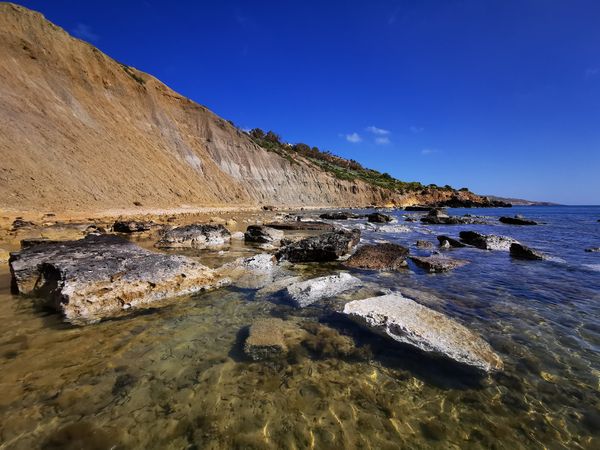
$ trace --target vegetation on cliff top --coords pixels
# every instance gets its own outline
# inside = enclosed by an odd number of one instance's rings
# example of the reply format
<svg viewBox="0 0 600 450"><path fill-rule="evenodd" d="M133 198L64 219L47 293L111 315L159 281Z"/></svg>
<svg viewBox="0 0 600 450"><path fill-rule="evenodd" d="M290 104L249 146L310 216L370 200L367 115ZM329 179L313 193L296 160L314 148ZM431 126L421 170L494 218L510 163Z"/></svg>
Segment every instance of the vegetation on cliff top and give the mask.
<svg viewBox="0 0 600 450"><path fill-rule="evenodd" d="M453 190L452 186L439 187L433 184L426 186L418 182L407 182L399 180L386 173L364 167L357 161L340 157L328 151L324 151L315 146L312 147L304 143L289 144L283 142L280 136L272 131L265 132L257 127L246 133L254 142L265 149L277 153L294 163L297 157L301 157L311 162L322 169L332 174L339 179L352 181L358 179L378 187L404 193L428 189L436 189Z"/></svg>

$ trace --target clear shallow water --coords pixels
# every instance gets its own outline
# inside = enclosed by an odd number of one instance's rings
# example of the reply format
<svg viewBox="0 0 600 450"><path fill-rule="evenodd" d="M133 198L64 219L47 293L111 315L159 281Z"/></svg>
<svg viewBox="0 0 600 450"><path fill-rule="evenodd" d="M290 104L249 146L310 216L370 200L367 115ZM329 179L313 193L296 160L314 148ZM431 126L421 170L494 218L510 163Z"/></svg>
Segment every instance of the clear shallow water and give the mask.
<svg viewBox="0 0 600 450"><path fill-rule="evenodd" d="M600 246L600 207L529 207L525 208L451 210L451 214L466 213L490 217L494 225L428 226L403 221L403 211L393 213L411 230L399 233L363 232L364 241L387 240L409 245L416 254L415 239L435 240L437 232L454 236L464 229L511 236L554 257L551 261L516 261L505 252L488 252L475 249L454 249L443 252L472 263L449 274L427 274L412 265L407 270L395 273L354 272L368 287L341 297L337 303L372 294L378 288L399 289L433 308L447 313L482 335L505 360L505 373L483 379L405 348L397 348L332 314L324 304L297 311L278 296L257 296L254 289L233 287L180 300L160 309L83 328L64 326L56 315L34 310L27 301L9 295L6 267L0 276L0 448L327 448L599 448L600 413L600 253L585 253L584 248ZM284 361L268 363L248 361L241 350L247 328L256 318L273 316L293 320L313 333L309 341ZM518 213L546 223L540 226L522 227L498 224L495 217ZM340 270L336 264L321 266L307 265L294 268L290 274L308 277ZM213 267L232 258L212 252L198 255ZM235 242L232 249L236 256L258 251ZM349 336L356 345L351 351L336 343Z"/></svg>

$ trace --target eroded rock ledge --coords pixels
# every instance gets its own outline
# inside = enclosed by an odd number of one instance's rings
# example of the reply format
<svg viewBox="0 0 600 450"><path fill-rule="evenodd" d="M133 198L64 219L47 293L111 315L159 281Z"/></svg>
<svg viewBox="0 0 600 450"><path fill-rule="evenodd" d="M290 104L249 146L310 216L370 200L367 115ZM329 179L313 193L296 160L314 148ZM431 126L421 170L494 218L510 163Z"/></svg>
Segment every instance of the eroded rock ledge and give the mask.
<svg viewBox="0 0 600 450"><path fill-rule="evenodd" d="M155 302L171 297L188 294L221 286L227 283L227 279L219 275L214 271L187 257L155 253L144 249L119 237L106 235L96 236L91 235L81 240L57 242L35 245L12 254L9 261L14 292L40 298L43 304L59 311L67 321L76 324L86 324L96 322L104 318L119 316L137 308L143 308Z"/></svg>

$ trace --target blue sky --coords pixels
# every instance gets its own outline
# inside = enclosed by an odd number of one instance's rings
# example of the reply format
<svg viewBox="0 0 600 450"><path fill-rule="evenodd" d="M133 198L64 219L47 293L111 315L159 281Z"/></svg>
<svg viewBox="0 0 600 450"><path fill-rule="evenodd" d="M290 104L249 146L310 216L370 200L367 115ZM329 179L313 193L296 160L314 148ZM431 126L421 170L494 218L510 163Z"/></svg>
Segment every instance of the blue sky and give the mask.
<svg viewBox="0 0 600 450"><path fill-rule="evenodd" d="M290 142L304 142L356 160L402 179L471 188L474 192L578 204L600 204L600 2L572 0L306 1L209 1L50 1L20 1L72 33L89 41L114 58L156 76L166 84L244 128L273 129Z"/></svg>

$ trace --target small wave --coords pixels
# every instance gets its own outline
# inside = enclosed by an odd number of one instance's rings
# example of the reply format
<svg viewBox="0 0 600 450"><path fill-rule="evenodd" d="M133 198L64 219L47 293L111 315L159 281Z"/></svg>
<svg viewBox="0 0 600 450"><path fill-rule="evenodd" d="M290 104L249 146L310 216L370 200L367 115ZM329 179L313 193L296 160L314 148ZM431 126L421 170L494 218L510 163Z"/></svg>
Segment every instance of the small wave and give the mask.
<svg viewBox="0 0 600 450"><path fill-rule="evenodd" d="M389 233L405 233L410 232L413 230L412 229L406 226L402 225L381 225L383 226L379 227L377 231L379 231Z"/></svg>
<svg viewBox="0 0 600 450"><path fill-rule="evenodd" d="M595 271L600 272L600 264L583 264L583 267L587 268L587 269Z"/></svg>

